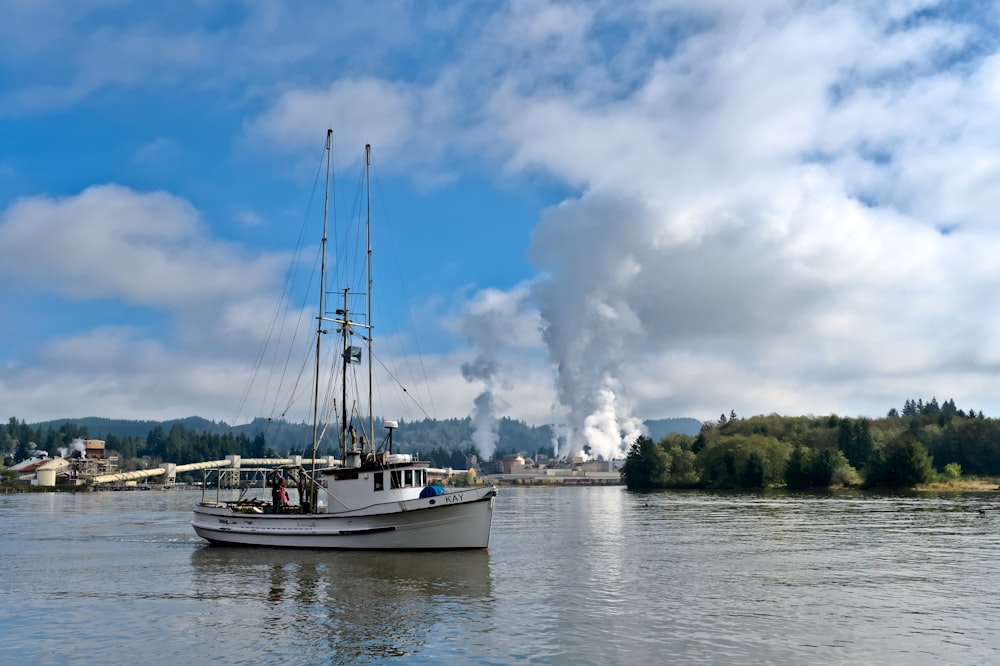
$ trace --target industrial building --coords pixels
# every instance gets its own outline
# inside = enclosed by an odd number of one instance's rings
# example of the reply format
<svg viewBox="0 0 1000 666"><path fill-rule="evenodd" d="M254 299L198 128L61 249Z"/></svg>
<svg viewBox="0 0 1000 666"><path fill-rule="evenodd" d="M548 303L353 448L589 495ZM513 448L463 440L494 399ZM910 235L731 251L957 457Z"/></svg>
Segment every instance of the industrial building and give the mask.
<svg viewBox="0 0 1000 666"><path fill-rule="evenodd" d="M118 456L106 456L105 441L94 439L80 439L74 441L69 449L61 450L59 456L50 457L47 451L37 451L35 456L11 467L17 473L20 481L43 487L68 486L78 486L85 485L95 476L117 472L118 466Z"/></svg>

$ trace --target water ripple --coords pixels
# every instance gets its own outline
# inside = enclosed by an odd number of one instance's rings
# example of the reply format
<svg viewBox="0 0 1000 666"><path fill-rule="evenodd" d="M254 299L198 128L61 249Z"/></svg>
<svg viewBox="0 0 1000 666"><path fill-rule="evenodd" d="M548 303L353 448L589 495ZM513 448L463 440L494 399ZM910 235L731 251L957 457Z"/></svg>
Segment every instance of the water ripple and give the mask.
<svg viewBox="0 0 1000 666"><path fill-rule="evenodd" d="M0 558L4 571L3 608L18 608L4 618L5 658L13 662L101 664L144 662L264 663L619 664L674 662L688 664L983 664L1000 662L1000 624L994 614L994 563L1000 553L1000 514L979 515L978 508L1000 506L995 496L953 494L940 496L666 493L637 494L614 488L502 489L489 552L391 554L211 548L194 536L188 523L195 493L104 493L0 497ZM36 628L45 627L46 641L36 641Z"/></svg>

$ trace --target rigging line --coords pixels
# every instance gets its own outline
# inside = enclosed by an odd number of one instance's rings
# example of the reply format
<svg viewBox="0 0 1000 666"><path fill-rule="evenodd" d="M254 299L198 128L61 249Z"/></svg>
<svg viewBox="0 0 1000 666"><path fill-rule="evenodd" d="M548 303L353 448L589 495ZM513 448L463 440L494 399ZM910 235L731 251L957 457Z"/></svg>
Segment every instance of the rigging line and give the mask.
<svg viewBox="0 0 1000 666"><path fill-rule="evenodd" d="M294 349L307 313L306 301L309 299L308 294L312 291L313 281L311 277L303 294L303 302L299 309L298 320L293 330L292 337L288 345L282 372L274 396L271 409L272 415L277 407L279 397L282 393ZM294 395L305 373L305 366L308 362L310 350L306 350L304 358L292 386L291 397L284 410L287 411L291 406L291 402L295 399ZM279 350L276 344L272 364L272 368L277 365L276 358ZM315 262L310 276L315 275Z"/></svg>
<svg viewBox="0 0 1000 666"><path fill-rule="evenodd" d="M392 253L400 290L403 296L403 303L405 307L406 320L416 351L416 357L423 383L425 396L429 401L432 412L436 412L433 396L433 392L429 390L429 381L423 353L420 344L415 325L405 281L400 271L401 262L393 240L392 234L386 234ZM384 219L391 220L385 198L382 194L377 170L373 169L373 178L377 201L382 210L386 211ZM413 384L419 384L408 361L406 368ZM394 308L387 308L390 319L395 325ZM421 411L426 415L426 411L421 407ZM409 359L409 354L404 356Z"/></svg>
<svg viewBox="0 0 1000 666"><path fill-rule="evenodd" d="M352 409L352 417L357 417L363 435L367 432L366 423L363 417L360 413L355 411L357 409L357 405L362 402L361 397L362 397L359 389L360 383L358 380L358 373L356 368L351 368L350 370L353 375L353 381L351 384L352 389L351 396L353 408ZM370 433L369 434L368 440L370 443Z"/></svg>
<svg viewBox="0 0 1000 666"><path fill-rule="evenodd" d="M366 293L363 289L358 288L358 282L363 281L363 275L355 276L353 285L351 275L351 267L361 263L359 246L361 242L362 235L358 229L364 221L362 206L364 191L364 172L362 168L356 184L351 212L346 216L349 222L342 235L344 238L342 244L337 244L337 258L338 278L342 280L343 286L350 288L351 294ZM347 241L354 239L353 245Z"/></svg>
<svg viewBox="0 0 1000 666"><path fill-rule="evenodd" d="M331 201L330 211L332 211L332 215L328 215L328 220L332 225L333 232L332 237L334 246L332 256L336 257L338 252L338 244L339 230L337 208L338 204L337 193L338 189L337 184L336 142L337 136L335 132L331 132L329 138L330 143L329 148L330 157L329 194ZM326 290L328 285L321 285L322 289ZM327 127L333 127L332 123ZM322 317L326 313L320 313Z"/></svg>
<svg viewBox="0 0 1000 666"><path fill-rule="evenodd" d="M275 311L270 323L268 332L262 345L258 365L255 369L253 377L246 390L247 396L262 365L265 351L272 341L274 329L278 322L283 302L286 318L291 305L290 296L294 279L293 267L298 261L304 242L305 232L315 198L322 164L320 163L314 180L311 194L303 219L294 251L290 258L289 263L281 293L282 295L275 307ZM278 341L273 345L274 353L271 363L272 370L276 365L276 358L281 339L283 335L283 329L279 329ZM271 375L269 373L268 381L263 393L264 399L268 393ZM270 416L273 416L275 407L273 404ZM287 371L288 360L286 356L285 371ZM291 344L294 345L294 336ZM241 402L241 412L243 407Z"/></svg>
<svg viewBox="0 0 1000 666"><path fill-rule="evenodd" d="M333 423L335 418L337 407L336 399L328 402L329 406L322 419L323 427L318 437L317 441L322 442L326 435L331 423Z"/></svg>
<svg viewBox="0 0 1000 666"><path fill-rule="evenodd" d="M409 392L406 388L383 362L379 356L375 354L375 359L387 374L399 387L406 397L410 399L420 412L423 413L426 418L430 419L432 418L423 407Z"/></svg>
<svg viewBox="0 0 1000 666"><path fill-rule="evenodd" d="M232 423L236 422L242 413L258 374L261 369L266 352L279 318L283 302L285 313L290 305L290 300L286 300L285 296L290 293L290 286L293 280L293 272L291 268L296 261L304 242L306 225L314 203L323 162L321 154L310 195L303 218L295 248L295 250L289 260L289 268L286 272L284 283L281 292L282 296L277 302L268 327L267 333L252 367L251 376L242 394Z"/></svg>
<svg viewBox="0 0 1000 666"><path fill-rule="evenodd" d="M307 366L312 358L311 354L311 350L304 350L302 360L298 373L289 393L289 397L281 413L283 417L298 400L301 392L307 388L300 386L305 375ZM277 403L277 397L282 394L280 390L275 392L275 406ZM289 358L293 347L289 347ZM284 374L283 374L281 383L278 388L283 384ZM286 365L288 361L286 358Z"/></svg>
<svg viewBox="0 0 1000 666"><path fill-rule="evenodd" d="M335 413L337 404L336 393L337 380L339 376L339 365L336 354L329 353L329 360L325 365L332 369L328 374L328 380L324 392L324 397L322 402L326 407L320 420L323 425L323 427L317 438L317 443L321 442L328 428L331 418L331 412Z"/></svg>

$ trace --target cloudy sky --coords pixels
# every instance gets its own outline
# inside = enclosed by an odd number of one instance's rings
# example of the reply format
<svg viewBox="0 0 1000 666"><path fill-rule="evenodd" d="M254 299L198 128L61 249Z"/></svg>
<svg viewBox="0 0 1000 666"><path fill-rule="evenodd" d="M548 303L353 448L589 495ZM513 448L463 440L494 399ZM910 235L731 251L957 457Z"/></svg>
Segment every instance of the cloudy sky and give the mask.
<svg viewBox="0 0 1000 666"><path fill-rule="evenodd" d="M1000 178L1000 16L992 2L762 0L748 4L714 0L572 2L175 2L0 0L0 406L7 415L31 421L63 417L171 418L196 415L238 423L260 415L298 418L304 400L271 398L269 392L295 384L261 346L315 315L304 300L280 301L294 259L314 250L323 186L318 180L326 128L335 130L336 219L352 220L365 143L371 143L377 274L402 285L376 290L389 315L375 318L380 361L408 390L380 390L375 412L404 419L476 416L486 432L496 415L562 425L573 446L613 453L642 419L768 413L879 416L909 398L954 398L959 407L1000 414Z"/></svg>

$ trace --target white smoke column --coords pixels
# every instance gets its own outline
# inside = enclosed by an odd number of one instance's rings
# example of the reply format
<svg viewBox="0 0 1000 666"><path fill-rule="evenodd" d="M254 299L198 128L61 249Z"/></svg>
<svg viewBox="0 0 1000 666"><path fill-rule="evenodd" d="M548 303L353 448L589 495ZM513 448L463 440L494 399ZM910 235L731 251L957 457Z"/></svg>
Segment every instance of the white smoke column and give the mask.
<svg viewBox="0 0 1000 666"><path fill-rule="evenodd" d="M592 413L584 419L583 434L592 455L601 455L606 459L621 458L626 448L642 434L641 425L638 420L630 417L613 390L606 387L618 384L614 378L605 377L602 388L597 390L594 396L595 402ZM618 387L618 394L623 391Z"/></svg>
<svg viewBox="0 0 1000 666"><path fill-rule="evenodd" d="M553 451L553 457L558 460L569 454L568 450L563 452L564 444L570 440L568 427L564 424L560 423L554 418L551 427L552 434L551 443Z"/></svg>
<svg viewBox="0 0 1000 666"><path fill-rule="evenodd" d="M504 406L495 393L502 383L499 355L505 347L519 345L526 319L528 288L522 285L506 292L495 289L485 289L476 294L466 306L462 323L463 334L477 352L473 361L463 364L462 368L463 376L469 382L482 382L483 389L474 400L473 418L474 430L473 439L483 459L488 460L493 456L498 438L496 411ZM536 320L532 319L531 326L536 326Z"/></svg>
<svg viewBox="0 0 1000 666"><path fill-rule="evenodd" d="M475 361L463 364L462 369L463 376L468 382L482 381L487 387L475 398L472 418L474 431L473 440L481 457L485 460L492 458L498 438L493 391L493 382L499 366L496 362L480 356Z"/></svg>
<svg viewBox="0 0 1000 666"><path fill-rule="evenodd" d="M81 438L77 438L72 441L71 446L74 452L79 452L79 458L86 458L86 446L85 441Z"/></svg>
<svg viewBox="0 0 1000 666"><path fill-rule="evenodd" d="M652 236L642 224L649 217L619 201L594 199L585 204L570 201L546 213L535 231L530 254L537 267L549 277L536 283L534 292L543 322L543 337L557 372L557 389L560 402L567 411L567 455L583 454L608 460L624 456L628 446L644 430L641 421L633 415L626 390L618 378L626 361L626 348L639 346L644 330L629 301L641 265L635 257Z"/></svg>

